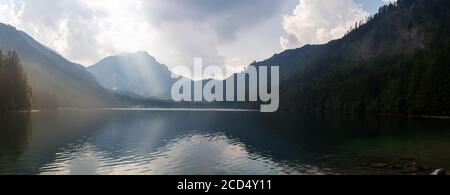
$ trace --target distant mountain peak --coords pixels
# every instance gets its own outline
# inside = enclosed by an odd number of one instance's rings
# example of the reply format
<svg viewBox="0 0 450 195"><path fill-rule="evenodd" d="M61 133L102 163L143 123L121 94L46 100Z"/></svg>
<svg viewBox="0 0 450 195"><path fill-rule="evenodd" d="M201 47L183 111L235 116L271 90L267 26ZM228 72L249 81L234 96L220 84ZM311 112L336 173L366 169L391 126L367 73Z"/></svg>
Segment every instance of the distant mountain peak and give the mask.
<svg viewBox="0 0 450 195"><path fill-rule="evenodd" d="M121 52L116 55L110 56L111 57L116 57L131 56L141 56L154 57L152 56L146 51L136 51L134 52Z"/></svg>
<svg viewBox="0 0 450 195"><path fill-rule="evenodd" d="M0 22L0 28L9 28L13 30L17 30L15 27L9 24L4 23Z"/></svg>
<svg viewBox="0 0 450 195"><path fill-rule="evenodd" d="M150 61L154 64L159 64L163 65L161 63L157 61L155 57L151 55L146 51L138 51L134 52L122 52L116 55L109 56L100 60L100 61L95 64L90 66L92 68L100 64L109 63L112 61L121 59L126 58L133 59L133 58L137 60L141 58L142 59Z"/></svg>
<svg viewBox="0 0 450 195"><path fill-rule="evenodd" d="M89 67L88 70L93 74L103 87L114 91L118 91L135 94L144 97L160 97L167 98L167 94L170 90L173 80L171 77L172 73L166 65L160 63L146 51L140 51L136 52L122 53L114 56L110 56Z"/></svg>

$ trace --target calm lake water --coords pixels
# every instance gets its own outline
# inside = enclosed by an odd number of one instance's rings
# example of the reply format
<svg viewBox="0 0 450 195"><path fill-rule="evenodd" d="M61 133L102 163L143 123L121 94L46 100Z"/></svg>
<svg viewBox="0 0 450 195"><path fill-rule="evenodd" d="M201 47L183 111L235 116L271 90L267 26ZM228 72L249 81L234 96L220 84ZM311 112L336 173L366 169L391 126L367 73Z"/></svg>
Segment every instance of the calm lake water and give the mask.
<svg viewBox="0 0 450 195"><path fill-rule="evenodd" d="M450 168L450 119L405 118L372 116L313 115L293 114L264 114L256 112L167 111L153 111L101 110L93 111L67 110L50 112L25 114L0 114L0 174L253 174L397 174L393 171L370 168L367 164L379 162L391 162L399 159L415 161L428 168Z"/></svg>

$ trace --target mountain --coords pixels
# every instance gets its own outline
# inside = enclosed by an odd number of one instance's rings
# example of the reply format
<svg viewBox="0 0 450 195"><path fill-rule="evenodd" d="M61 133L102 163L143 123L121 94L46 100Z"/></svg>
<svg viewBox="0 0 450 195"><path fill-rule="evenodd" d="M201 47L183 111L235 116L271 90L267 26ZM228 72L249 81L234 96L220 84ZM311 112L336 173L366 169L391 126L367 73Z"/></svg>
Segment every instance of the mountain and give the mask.
<svg viewBox="0 0 450 195"><path fill-rule="evenodd" d="M18 30L11 26L0 23L0 50L6 51L16 51L23 65L24 70L31 84L33 95L32 101L33 107L38 108L73 107L80 107L101 106L112 102L112 95L98 83L96 79L81 65L70 62L57 53L38 42L24 32Z"/></svg>
<svg viewBox="0 0 450 195"><path fill-rule="evenodd" d="M394 114L429 115L450 115L450 60L449 56L450 52L450 0L400 0L396 3L382 7L377 14L369 18L367 22L352 29L342 38L323 45L306 46L298 49L289 50L276 55L265 61L251 64L252 66L271 65L279 65L281 70L281 106L283 110L298 111L315 111L364 112Z"/></svg>
<svg viewBox="0 0 450 195"><path fill-rule="evenodd" d="M153 57L146 52L137 52L135 53L128 53L116 56L110 56L91 66L88 69L96 78L102 86L118 93L144 97L144 98L153 97L157 97L166 99L170 97L170 90L173 84L177 80L171 78L172 72L168 69L166 65L161 64Z"/></svg>

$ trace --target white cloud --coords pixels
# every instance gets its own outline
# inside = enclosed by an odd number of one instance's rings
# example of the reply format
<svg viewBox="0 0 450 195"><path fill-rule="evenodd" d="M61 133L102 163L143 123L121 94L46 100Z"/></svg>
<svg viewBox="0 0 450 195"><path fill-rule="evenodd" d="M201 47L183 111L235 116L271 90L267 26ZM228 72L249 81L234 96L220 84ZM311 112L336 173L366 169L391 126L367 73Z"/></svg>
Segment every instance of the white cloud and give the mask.
<svg viewBox="0 0 450 195"><path fill-rule="evenodd" d="M123 51L143 50L148 49L149 37L153 35L139 6L140 0L129 0L125 1L117 0L91 0L87 1L83 0L41 0L37 1L33 0L0 0L5 10L9 10L8 15L0 14L0 21L11 24L28 33L39 41L49 46L70 59L81 63L88 64L108 55ZM11 11L19 1L22 6L21 11L16 14Z"/></svg>
<svg viewBox="0 0 450 195"><path fill-rule="evenodd" d="M382 0L382 2L386 4L393 3L397 2L397 0Z"/></svg>
<svg viewBox="0 0 450 195"><path fill-rule="evenodd" d="M241 63L247 63L256 57L249 48L247 53L238 54L222 52L223 48L240 41L240 33L257 27L276 15L281 16L280 8L284 1L276 0L248 0L244 1L238 0L163 0L76 0L0 0L0 22L8 23L28 33L39 41L54 49L69 59L86 65L90 65L104 57L122 52L130 52L144 50L155 56L158 60L171 66L182 64L191 65L195 56L212 58L224 56L226 61L238 58L246 59ZM267 47L272 52L278 45ZM234 47L245 48L245 45L237 45Z"/></svg>
<svg viewBox="0 0 450 195"><path fill-rule="evenodd" d="M342 37L355 23L365 19L370 14L363 10L361 6L352 0L300 0L292 15L284 16L283 27L288 35L280 38L281 45L284 49L299 47L308 44L322 44L334 39Z"/></svg>
<svg viewBox="0 0 450 195"><path fill-rule="evenodd" d="M355 0L299 0L278 0L164 0L56 0L0 0L0 22L9 23L28 33L39 41L54 49L69 59L86 65L90 65L104 57L122 52L147 51L160 61L172 67L180 64L191 65L194 57L204 57L214 59L221 59L239 69L254 60L261 60L268 57L284 48L298 47L310 43L323 43L341 36L356 22L368 15ZM281 38L282 48L279 43L280 36L287 35ZM357 0L365 5L369 3ZM297 6L292 14L292 8Z"/></svg>
<svg viewBox="0 0 450 195"><path fill-rule="evenodd" d="M15 8L17 9L17 5L15 4L13 0L0 0L0 21L9 21L12 23L18 23L16 15Z"/></svg>

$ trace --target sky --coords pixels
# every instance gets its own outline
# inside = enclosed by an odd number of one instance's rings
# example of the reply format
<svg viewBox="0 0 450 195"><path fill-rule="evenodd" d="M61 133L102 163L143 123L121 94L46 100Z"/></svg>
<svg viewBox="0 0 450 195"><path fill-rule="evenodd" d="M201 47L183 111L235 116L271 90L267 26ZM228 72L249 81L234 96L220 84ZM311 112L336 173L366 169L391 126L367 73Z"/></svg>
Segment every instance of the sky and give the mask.
<svg viewBox="0 0 450 195"><path fill-rule="evenodd" d="M27 33L72 61L88 67L105 57L126 52L145 51L171 68L180 65L192 65L195 57L204 57L206 65L218 65L230 67L238 71L252 62L266 59L286 49L297 48L307 44L321 44L340 37L356 22L363 20L377 11L379 7L393 0L163 0L38 0L0 0L0 22L10 24Z"/></svg>

